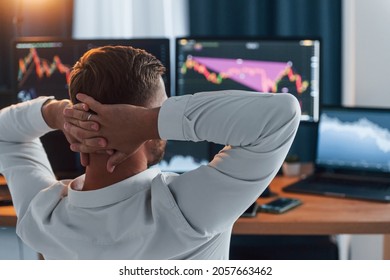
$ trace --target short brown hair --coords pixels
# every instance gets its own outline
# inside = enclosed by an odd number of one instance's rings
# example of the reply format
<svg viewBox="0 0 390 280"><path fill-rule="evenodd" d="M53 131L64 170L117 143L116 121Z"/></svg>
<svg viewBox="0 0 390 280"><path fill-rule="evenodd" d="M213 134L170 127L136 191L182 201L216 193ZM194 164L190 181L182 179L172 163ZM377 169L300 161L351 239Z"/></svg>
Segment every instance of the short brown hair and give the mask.
<svg viewBox="0 0 390 280"><path fill-rule="evenodd" d="M101 103L106 104L130 104L140 106L146 106L152 101L155 96L155 92L159 85L161 76L165 73L165 68L160 61L146 51L128 46L106 46L89 50L76 62L70 75L69 93L73 104L77 103L76 96L77 93L84 93L92 97Z"/></svg>

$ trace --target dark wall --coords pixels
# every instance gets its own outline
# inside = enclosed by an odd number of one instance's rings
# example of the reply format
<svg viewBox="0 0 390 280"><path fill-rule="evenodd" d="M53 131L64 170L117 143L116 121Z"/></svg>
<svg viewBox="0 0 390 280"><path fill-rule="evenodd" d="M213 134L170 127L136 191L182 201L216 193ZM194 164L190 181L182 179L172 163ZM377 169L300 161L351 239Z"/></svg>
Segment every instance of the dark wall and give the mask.
<svg viewBox="0 0 390 280"><path fill-rule="evenodd" d="M321 86L321 103L325 105L341 105L341 40L342 22L341 1L337 0L219 0L189 0L190 22L190 35L197 36L259 36L268 37L303 36L320 38L322 43ZM302 161L313 161L315 156L316 132L316 125L312 123L301 123L298 133L290 152L299 155Z"/></svg>

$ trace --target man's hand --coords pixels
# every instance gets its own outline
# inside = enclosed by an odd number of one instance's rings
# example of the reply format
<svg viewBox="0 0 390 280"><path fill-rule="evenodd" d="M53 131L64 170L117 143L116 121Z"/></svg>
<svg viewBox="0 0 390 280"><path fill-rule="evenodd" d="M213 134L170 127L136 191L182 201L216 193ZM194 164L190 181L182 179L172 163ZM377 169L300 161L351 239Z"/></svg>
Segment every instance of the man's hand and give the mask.
<svg viewBox="0 0 390 280"><path fill-rule="evenodd" d="M47 125L53 129L56 129L64 131L64 133L67 139L71 144L77 140L74 138L64 130L64 125L65 121L63 116L62 113L65 108L72 106L72 105L71 101L67 99L61 100L48 99L43 105L41 109L42 115Z"/></svg>
<svg viewBox="0 0 390 280"><path fill-rule="evenodd" d="M159 108L150 109L142 107L130 105L103 105L87 95L82 94L78 94L77 97L83 104L77 104L72 108L67 108L64 110L65 120L65 131L72 137L77 140L71 144L71 150L86 153L91 153L101 151L108 151L112 153L107 163L107 167L108 171L112 172L115 166L137 151L144 142L151 139L160 139L158 132L157 123ZM91 115L90 110L96 113Z"/></svg>
<svg viewBox="0 0 390 280"><path fill-rule="evenodd" d="M65 119L62 113L65 108L69 108L73 105L70 100L66 99L58 101L58 100L50 99L44 103L41 110L44 119L48 126L54 129L62 130L65 136L69 143L74 143L78 140L64 130ZM87 167L89 160L88 154L81 153L81 164Z"/></svg>

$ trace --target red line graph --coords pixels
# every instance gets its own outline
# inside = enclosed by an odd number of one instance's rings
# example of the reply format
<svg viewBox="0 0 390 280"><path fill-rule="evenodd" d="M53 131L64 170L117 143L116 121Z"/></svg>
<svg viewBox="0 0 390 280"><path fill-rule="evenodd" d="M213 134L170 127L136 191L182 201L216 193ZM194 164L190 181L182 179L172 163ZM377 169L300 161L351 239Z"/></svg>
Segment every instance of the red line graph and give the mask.
<svg viewBox="0 0 390 280"><path fill-rule="evenodd" d="M289 64L285 63L261 62L262 61L252 62L258 64L258 66L245 66L245 61L240 64L235 62L238 60L228 59L204 58L197 58L189 56L181 68L181 73L183 74L187 73L188 69L192 69L196 72L204 76L207 81L216 84L221 84L224 79L232 79L256 90L267 92L278 92L279 88L278 87L283 78L287 77L290 82L295 83L295 88L299 94L303 93L309 86L309 81L303 81L301 75L294 73L293 70ZM275 64L280 69L277 73L274 78L271 78L269 72L271 70L266 68L270 66L275 66L271 64ZM196 60L208 61L214 68L222 69L219 73L210 71L205 64ZM234 65L226 68L226 64ZM248 77L251 77L252 81L248 81ZM224 64L224 66L218 66L219 61L221 65ZM254 84L253 79L254 77L256 79ZM247 81L244 80L247 76ZM262 68L261 65L265 65Z"/></svg>
<svg viewBox="0 0 390 280"><path fill-rule="evenodd" d="M41 79L45 77L49 78L57 71L60 73L65 75L66 83L69 84L70 75L71 67L68 66L62 63L60 57L57 55L54 56L52 62L50 62L46 59L40 58L36 49L35 48L31 48L29 53L26 57L19 59L19 66L18 77L19 85L23 84L31 72L35 69L35 73L38 78Z"/></svg>

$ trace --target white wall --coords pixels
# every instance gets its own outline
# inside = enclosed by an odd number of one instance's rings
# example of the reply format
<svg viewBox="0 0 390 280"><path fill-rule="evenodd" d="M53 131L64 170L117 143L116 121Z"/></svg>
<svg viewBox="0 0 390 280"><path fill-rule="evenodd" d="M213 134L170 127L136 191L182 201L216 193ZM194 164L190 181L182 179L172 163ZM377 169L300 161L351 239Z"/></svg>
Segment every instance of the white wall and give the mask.
<svg viewBox="0 0 390 280"><path fill-rule="evenodd" d="M349 106L385 107L390 109L389 67L390 63L390 0L343 0L343 104ZM383 259L383 235L353 235L350 242L351 247L350 254L351 259Z"/></svg>
<svg viewBox="0 0 390 280"><path fill-rule="evenodd" d="M174 56L175 43L174 38L188 35L189 29L188 0L114 0L74 0L73 38L81 39L98 38L143 38L164 37L170 39L170 49L171 65L175 65ZM171 92L175 93L175 85L174 81L175 69L171 67Z"/></svg>
<svg viewBox="0 0 390 280"><path fill-rule="evenodd" d="M378 260L383 259L383 245L384 241L383 239L383 235L378 235L372 234L370 235L353 235L351 241L351 246L350 259L357 260Z"/></svg>
<svg viewBox="0 0 390 280"><path fill-rule="evenodd" d="M390 0L343 0L344 37L343 44L343 104L348 105L382 107L390 108L389 68L390 62Z"/></svg>
<svg viewBox="0 0 390 280"><path fill-rule="evenodd" d="M183 36L188 33L188 0L114 0L75 0L74 5L73 38L131 38L162 37Z"/></svg>

